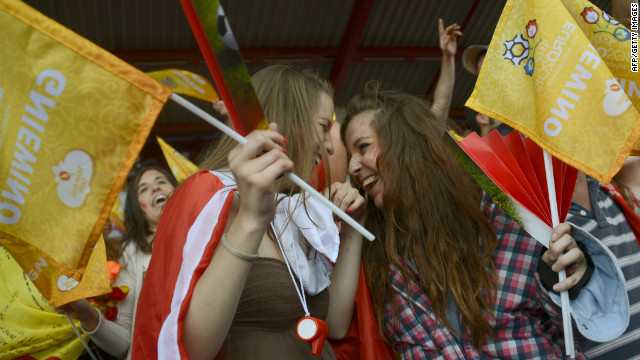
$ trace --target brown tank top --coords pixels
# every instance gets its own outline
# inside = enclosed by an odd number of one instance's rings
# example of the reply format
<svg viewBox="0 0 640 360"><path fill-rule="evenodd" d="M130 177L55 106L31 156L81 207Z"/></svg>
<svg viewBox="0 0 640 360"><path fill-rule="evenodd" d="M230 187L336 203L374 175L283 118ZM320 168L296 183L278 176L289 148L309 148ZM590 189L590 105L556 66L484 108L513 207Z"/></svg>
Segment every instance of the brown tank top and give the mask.
<svg viewBox="0 0 640 360"><path fill-rule="evenodd" d="M312 354L310 344L299 339L296 334L295 328L297 323L305 314L292 279L284 262L277 259L267 258L260 258L255 261L242 293L234 319L224 344L216 359L336 359L328 342L326 340L321 358ZM306 295L306 300L311 316L324 320L327 315L329 300L329 291L327 289L314 296ZM299 288L299 279L295 279Z"/></svg>

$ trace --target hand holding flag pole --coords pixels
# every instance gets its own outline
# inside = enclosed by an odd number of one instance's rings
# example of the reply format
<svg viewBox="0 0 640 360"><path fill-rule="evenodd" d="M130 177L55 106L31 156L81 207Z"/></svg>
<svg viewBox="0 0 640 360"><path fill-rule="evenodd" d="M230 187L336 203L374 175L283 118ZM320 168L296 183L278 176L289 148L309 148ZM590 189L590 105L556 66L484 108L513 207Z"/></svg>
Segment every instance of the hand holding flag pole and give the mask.
<svg viewBox="0 0 640 360"><path fill-rule="evenodd" d="M371 241L375 239L374 235L367 230L351 217L335 205L294 173L286 173L285 175L293 182L332 210L331 211L356 230L366 238ZM238 133L220 121L175 93L171 95L171 99L177 103L217 128L221 131L229 136L242 145L246 144L247 140Z"/></svg>
<svg viewBox="0 0 640 360"><path fill-rule="evenodd" d="M449 135L445 139L446 143L477 182L494 200L534 238L546 247L549 247L552 229L558 226L561 220L566 218L577 176L577 170L553 158L549 152L545 151L529 138L524 138L516 131L503 137L495 131L482 138L476 134L472 134L456 142ZM560 292L566 350L567 357L575 357L575 347L573 343L571 309L567 291ZM563 269L559 275L561 281L566 280L566 273Z"/></svg>
<svg viewBox="0 0 640 360"><path fill-rule="evenodd" d="M575 358L575 347L573 339L573 330L571 316L571 307L570 305L568 291L565 290L560 293L561 297L561 303L563 322L565 346L565 352L571 359ZM544 161L550 207L553 228L557 227L560 223L559 218L556 194L552 160L551 154L547 151L543 149L543 157ZM566 280L566 272L563 268L559 273L559 282Z"/></svg>

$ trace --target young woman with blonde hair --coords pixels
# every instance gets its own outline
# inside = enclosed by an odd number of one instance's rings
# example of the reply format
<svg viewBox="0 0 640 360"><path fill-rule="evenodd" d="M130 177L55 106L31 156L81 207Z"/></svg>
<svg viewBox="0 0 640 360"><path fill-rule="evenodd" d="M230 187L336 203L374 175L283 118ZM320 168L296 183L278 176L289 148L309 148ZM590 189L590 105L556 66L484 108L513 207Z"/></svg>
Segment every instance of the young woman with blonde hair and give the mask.
<svg viewBox="0 0 640 360"><path fill-rule="evenodd" d="M339 338L348 331L359 276L362 236L344 223L339 236L330 211L282 175L289 171L307 180L316 165L334 150L328 133L334 114L331 88L327 82L313 73L284 65L274 65L261 70L251 77L266 117L272 122L270 131L254 131L248 135L246 145L237 145L224 138L201 165L213 171L200 171L181 185L165 209L157 235L153 256L143 290L134 338L134 358L249 359L295 359L316 358L312 350L325 359L335 358L330 346L324 339L306 342L305 331L297 323L310 317L326 321L329 336ZM363 220L364 199L350 184L332 184L331 201L358 220ZM316 323L319 334L324 329L320 321Z"/></svg>

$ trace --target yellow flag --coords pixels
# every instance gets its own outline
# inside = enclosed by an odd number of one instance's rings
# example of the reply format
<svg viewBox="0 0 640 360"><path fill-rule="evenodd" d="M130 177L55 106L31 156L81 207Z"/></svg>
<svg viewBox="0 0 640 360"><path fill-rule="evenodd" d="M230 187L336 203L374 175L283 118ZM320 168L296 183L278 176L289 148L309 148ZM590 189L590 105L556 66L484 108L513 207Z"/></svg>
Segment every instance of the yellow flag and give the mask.
<svg viewBox="0 0 640 360"><path fill-rule="evenodd" d="M0 305L0 346L0 360L13 359L28 355L27 359L76 359L84 351L84 346L76 335L66 316L58 313L48 304L46 299L40 294L25 273L5 249L0 246ZM81 332L79 322L75 321L76 328ZM84 341L88 343L88 336L83 334Z"/></svg>
<svg viewBox="0 0 640 360"><path fill-rule="evenodd" d="M181 153L177 151L163 140L160 137L156 137L159 144L172 173L178 182L181 183L182 182L191 175L199 170L197 166L185 158Z"/></svg>
<svg viewBox="0 0 640 360"><path fill-rule="evenodd" d="M168 87L172 89L173 92L190 96L203 100L211 102L220 99L215 89L207 79L197 74L185 70L175 69L166 69L147 73L146 74L159 81Z"/></svg>
<svg viewBox="0 0 640 360"><path fill-rule="evenodd" d="M121 211L122 205L122 204L121 200L119 196L116 196L115 202L110 213L109 218L108 220L116 226L117 226L121 229L125 229L124 222L124 214L122 210Z"/></svg>
<svg viewBox="0 0 640 360"><path fill-rule="evenodd" d="M608 14L586 0L561 0L569 13L596 50L602 59L619 83L621 88L628 96L636 108L640 111L640 72L631 70L631 53L632 41L631 37L635 35Z"/></svg>
<svg viewBox="0 0 640 360"><path fill-rule="evenodd" d="M630 51L629 32L588 2L579 0L509 0L505 6L492 40L476 85L467 106L504 122L525 134L556 157L607 184L622 165L640 135L640 115L616 78L625 78L628 86L636 77L623 68L624 61L617 62L615 75L598 53L610 51ZM603 22L598 25L605 30L596 32L593 27L597 24L594 11ZM601 38L600 42L595 43L594 37ZM603 47L605 37L608 48ZM588 25L577 24L581 21Z"/></svg>
<svg viewBox="0 0 640 360"><path fill-rule="evenodd" d="M0 57L0 225L0 242L11 254L47 300L56 306L75 300L108 292L110 288L105 261L92 267L87 265L118 193L159 112L171 93L169 89L122 61L19 1L5 0L0 3L0 47L7 56ZM89 275L96 281L90 284L80 281Z"/></svg>

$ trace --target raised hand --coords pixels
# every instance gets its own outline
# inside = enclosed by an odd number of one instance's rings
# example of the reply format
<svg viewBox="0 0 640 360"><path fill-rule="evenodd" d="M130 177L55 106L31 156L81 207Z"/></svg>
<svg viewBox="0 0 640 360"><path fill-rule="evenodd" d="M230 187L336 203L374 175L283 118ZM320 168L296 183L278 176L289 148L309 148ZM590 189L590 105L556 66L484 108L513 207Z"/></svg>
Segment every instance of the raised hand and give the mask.
<svg viewBox="0 0 640 360"><path fill-rule="evenodd" d="M462 36L461 27L455 23L448 26L445 30L443 19L440 18L438 22L440 47L443 53L443 56L455 56L457 49L457 39Z"/></svg>
<svg viewBox="0 0 640 360"><path fill-rule="evenodd" d="M222 100L214 100L212 104L213 107L221 116L228 117L228 112L226 106Z"/></svg>

